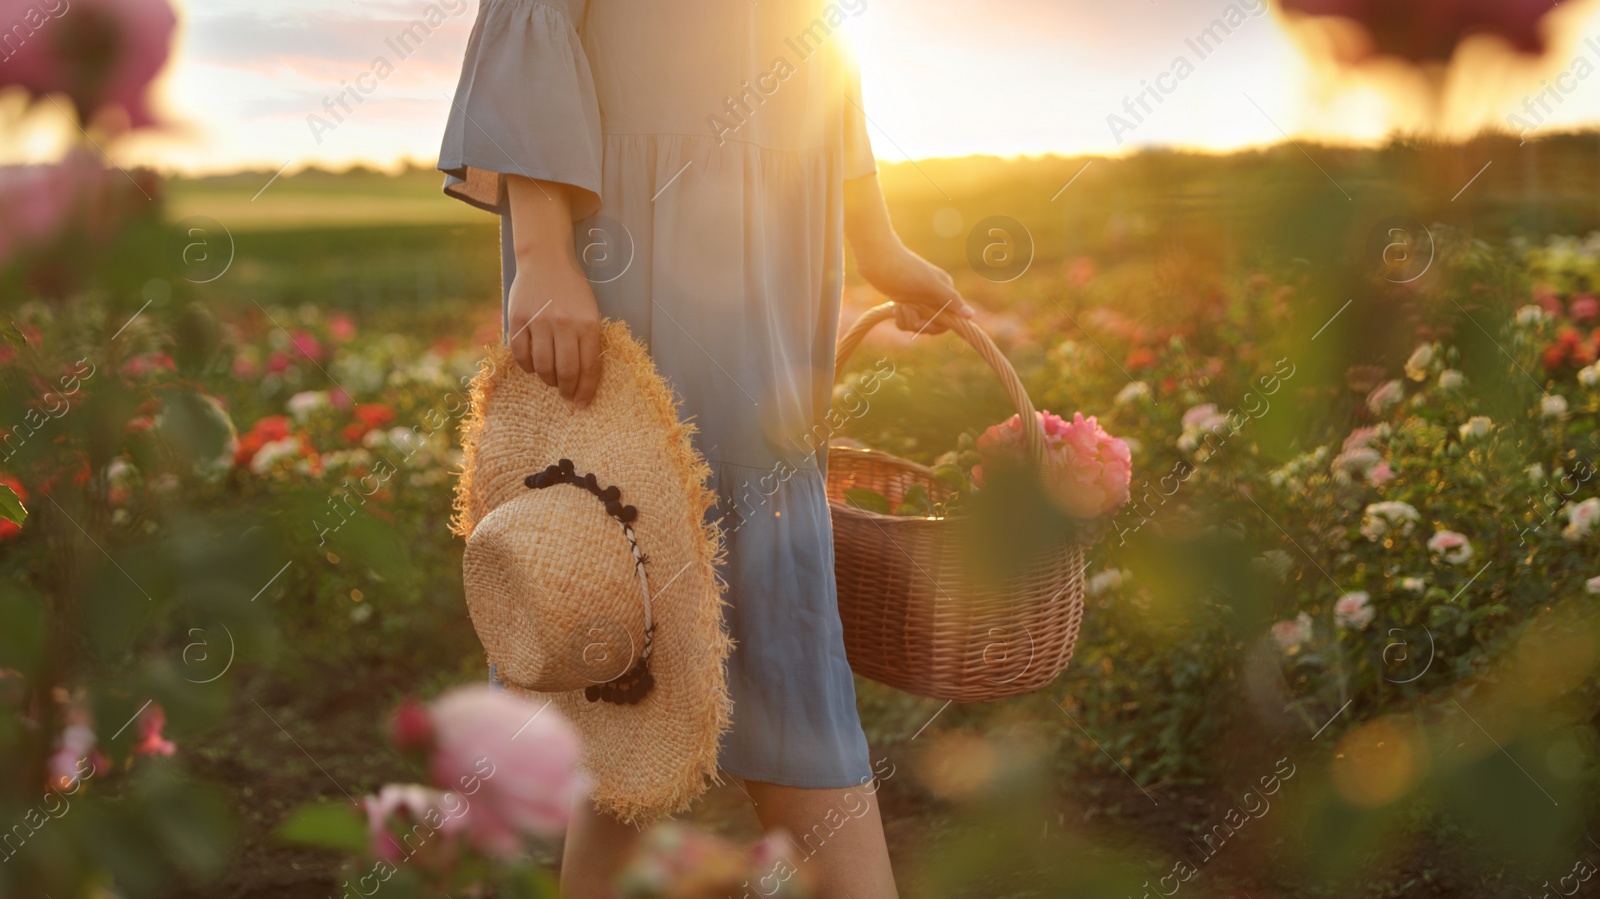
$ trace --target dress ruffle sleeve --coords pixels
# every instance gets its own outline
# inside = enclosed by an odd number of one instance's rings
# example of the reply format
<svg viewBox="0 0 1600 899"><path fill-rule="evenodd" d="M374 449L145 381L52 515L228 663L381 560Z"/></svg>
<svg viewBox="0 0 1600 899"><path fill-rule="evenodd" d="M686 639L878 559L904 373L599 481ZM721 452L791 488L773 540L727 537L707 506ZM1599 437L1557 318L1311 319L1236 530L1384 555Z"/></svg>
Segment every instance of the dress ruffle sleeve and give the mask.
<svg viewBox="0 0 1600 899"><path fill-rule="evenodd" d="M592 215L600 206L602 160L601 121L594 81L578 31L587 0L482 0L469 40L459 82L446 125L437 168L446 174L444 193L491 212L506 212L506 174L569 184L575 188L572 213L576 220Z"/></svg>
<svg viewBox="0 0 1600 899"><path fill-rule="evenodd" d="M847 49L844 55L844 65L845 101L843 105L843 162L844 180L875 174L877 169L868 131L862 96L860 72L854 54Z"/></svg>

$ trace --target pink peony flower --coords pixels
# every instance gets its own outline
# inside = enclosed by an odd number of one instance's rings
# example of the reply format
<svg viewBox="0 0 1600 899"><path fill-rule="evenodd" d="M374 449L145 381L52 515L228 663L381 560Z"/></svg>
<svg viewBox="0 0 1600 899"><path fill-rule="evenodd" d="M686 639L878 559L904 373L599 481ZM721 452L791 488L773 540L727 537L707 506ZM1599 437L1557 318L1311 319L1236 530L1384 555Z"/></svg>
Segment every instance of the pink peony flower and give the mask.
<svg viewBox="0 0 1600 899"><path fill-rule="evenodd" d="M1473 559L1474 551L1467 537L1457 532L1446 530L1440 530L1426 543L1429 550L1451 564L1463 564Z"/></svg>
<svg viewBox="0 0 1600 899"><path fill-rule="evenodd" d="M1600 316L1600 302L1593 294L1583 293L1572 297L1569 304L1571 318L1578 323L1588 323Z"/></svg>
<svg viewBox="0 0 1600 899"><path fill-rule="evenodd" d="M1375 616L1375 610L1370 604L1370 595L1362 590L1345 594L1337 600L1334 607L1335 619L1340 626L1350 629L1365 629Z"/></svg>
<svg viewBox="0 0 1600 899"><path fill-rule="evenodd" d="M425 723L413 712L402 711L396 733L407 747L424 747L431 753L428 768L434 786L460 792L472 806L467 816L473 844L500 857L515 854L525 833L550 834L565 829L573 803L587 788L579 769L580 742L576 729L556 711L486 684L455 688L428 705Z"/></svg>
<svg viewBox="0 0 1600 899"><path fill-rule="evenodd" d="M15 83L38 97L54 93L67 93L85 123L103 108L116 107L125 111L132 127L146 127L155 121L147 105L147 90L167 61L177 18L167 0L74 0L52 6L29 3L24 0L0 0L0 23L5 23L7 41L0 43L0 89Z"/></svg>
<svg viewBox="0 0 1600 899"><path fill-rule="evenodd" d="M1125 441L1112 437L1100 427L1096 418L1076 413L1070 422L1044 410L1035 413L1043 429L1046 448L1046 489L1053 501L1072 516L1090 518L1110 512L1127 501L1131 477L1131 453ZM1009 420L985 430L975 444L983 462L973 468L974 482L981 488L984 483L983 465L999 462L1014 464L1025 461L1026 455L1020 415L1013 415Z"/></svg>

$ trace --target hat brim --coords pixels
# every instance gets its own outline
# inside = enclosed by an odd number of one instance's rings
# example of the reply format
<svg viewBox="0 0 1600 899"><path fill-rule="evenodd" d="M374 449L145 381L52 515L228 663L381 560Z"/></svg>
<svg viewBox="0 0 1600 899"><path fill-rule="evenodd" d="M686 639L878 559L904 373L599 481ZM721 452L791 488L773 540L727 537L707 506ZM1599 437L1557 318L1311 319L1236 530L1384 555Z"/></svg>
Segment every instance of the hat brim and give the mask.
<svg viewBox="0 0 1600 899"><path fill-rule="evenodd" d="M546 700L574 723L583 738L583 766L592 779L595 806L625 822L642 825L688 808L717 777L718 745L730 722L732 703L726 684L726 661L733 642L723 625L724 585L717 571L725 552L721 529L707 514L716 499L708 484L711 468L692 446L693 424L679 419L677 401L646 352L621 321L606 321L601 326L602 373L593 402L581 412L535 375L520 370L504 345L493 349L472 385L471 408L461 427L465 468L458 479L452 532L467 538L487 513L528 489L523 479L564 457L620 489L625 500L640 510L634 533L646 557L656 631L649 665L656 685L636 706L587 701L582 690L545 694L507 683L508 688L542 703Z"/></svg>

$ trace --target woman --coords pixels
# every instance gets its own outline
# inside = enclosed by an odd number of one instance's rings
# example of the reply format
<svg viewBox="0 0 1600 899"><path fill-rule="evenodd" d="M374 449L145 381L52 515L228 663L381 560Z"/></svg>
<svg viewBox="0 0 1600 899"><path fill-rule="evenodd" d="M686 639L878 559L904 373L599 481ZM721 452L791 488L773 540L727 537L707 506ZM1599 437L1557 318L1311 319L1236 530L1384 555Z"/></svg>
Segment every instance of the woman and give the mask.
<svg viewBox="0 0 1600 899"><path fill-rule="evenodd" d="M905 330L937 332L936 310L971 316L948 275L905 248L893 230L878 185L857 83L840 28L865 10L865 0L825 4L820 0L482 0L441 150L447 193L501 214L505 332L515 359L581 408L591 399L599 376L598 324L602 316L626 320L699 428L695 444L711 466L727 543L727 625L737 644L727 668L734 718L720 748L720 769L742 784L764 826L809 835L837 808L855 809L874 772L857 715L836 603L830 523L824 490L825 450L846 236L865 280L902 305L896 322ZM897 895L876 804L820 843L813 837L804 863L825 895L875 899ZM561 877L564 896L605 896L637 833L583 803L567 836Z"/></svg>

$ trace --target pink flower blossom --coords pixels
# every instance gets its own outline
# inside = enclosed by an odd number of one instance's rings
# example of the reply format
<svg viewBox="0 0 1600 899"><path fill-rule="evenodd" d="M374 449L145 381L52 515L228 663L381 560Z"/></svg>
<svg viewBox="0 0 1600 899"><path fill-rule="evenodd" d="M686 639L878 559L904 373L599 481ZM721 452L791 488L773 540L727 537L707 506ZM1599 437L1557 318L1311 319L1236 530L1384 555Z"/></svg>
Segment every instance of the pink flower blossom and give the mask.
<svg viewBox="0 0 1600 899"><path fill-rule="evenodd" d="M1600 316L1600 302L1593 294L1584 293L1572 296L1569 306L1571 319L1579 323L1588 323Z"/></svg>
<svg viewBox="0 0 1600 899"><path fill-rule="evenodd" d="M1446 530L1437 531L1429 540L1427 546L1430 551L1441 556L1443 560L1451 564L1464 564L1472 559L1474 551L1467 537L1457 532Z"/></svg>
<svg viewBox="0 0 1600 899"><path fill-rule="evenodd" d="M314 335L305 330L297 329L291 333L291 342L298 351L314 362L321 363L324 358L324 351L321 344Z"/></svg>
<svg viewBox="0 0 1600 899"><path fill-rule="evenodd" d="M291 357L286 353L280 350L275 350L269 356L266 365L266 371L269 373L281 373L289 368L292 363Z"/></svg>
<svg viewBox="0 0 1600 899"><path fill-rule="evenodd" d="M106 169L86 152L74 151L55 164L0 166L0 269L13 256L27 248L46 244L58 238L103 189ZM8 63L0 60L0 87ZM7 0L0 0L0 10L4 9Z"/></svg>
<svg viewBox="0 0 1600 899"><path fill-rule="evenodd" d="M1312 620L1307 613L1301 612L1292 620L1285 620L1275 623L1272 628L1272 635L1283 650L1287 652L1313 639L1313 627Z"/></svg>
<svg viewBox="0 0 1600 899"><path fill-rule="evenodd" d="M1394 481L1397 477L1387 461L1379 463L1367 472L1366 479L1369 485L1376 488L1380 488Z"/></svg>
<svg viewBox="0 0 1600 899"><path fill-rule="evenodd" d="M1346 451L1354 449L1373 446L1382 436L1377 426L1367 426L1354 429L1344 440L1342 448Z"/></svg>
<svg viewBox="0 0 1600 899"><path fill-rule="evenodd" d="M96 735L88 725L82 722L69 724L63 729L60 741L47 762L51 786L63 789L69 789L74 782L87 776L84 765L92 772L97 766L95 761L100 755L96 746Z"/></svg>
<svg viewBox="0 0 1600 899"><path fill-rule="evenodd" d="M525 833L551 834L565 828L573 804L587 786L578 768L580 744L576 729L559 713L504 690L478 685L451 690L428 705L424 723L414 714L402 713L403 745L425 746L430 755L428 769L434 786L459 791L472 804L468 819L473 845L502 857L516 853Z"/></svg>
<svg viewBox="0 0 1600 899"><path fill-rule="evenodd" d="M1375 615L1375 610L1370 604L1370 595L1362 590L1345 594L1337 600L1334 607L1335 619L1340 626L1350 629L1363 629L1369 625Z"/></svg>
<svg viewBox="0 0 1600 899"><path fill-rule="evenodd" d="M341 314L337 314L330 317L328 321L328 329L331 336L337 341L343 343L354 338L356 331L354 322L347 316Z"/></svg>
<svg viewBox="0 0 1600 899"><path fill-rule="evenodd" d="M1391 380L1372 391L1367 398L1367 404L1372 413L1376 415L1383 415L1404 399L1404 389L1402 383L1398 380Z"/></svg>
<svg viewBox="0 0 1600 899"><path fill-rule="evenodd" d="M167 61L177 18L167 0L72 0L71 4L58 4L61 12L43 15L37 6L21 0L0 0L0 21L5 23L7 38L13 38L18 27L30 31L21 41L0 46L0 89L15 83L39 98L54 93L68 94L85 123L103 108L116 107L125 111L132 127L146 127L155 121L147 105L147 89Z"/></svg>
<svg viewBox="0 0 1600 899"><path fill-rule="evenodd" d="M165 713L161 705L151 703L138 718L138 741L132 748L133 754L172 756L176 748L173 742L163 737L162 733L165 723Z"/></svg>
<svg viewBox="0 0 1600 899"><path fill-rule="evenodd" d="M1071 515L1082 518L1092 518L1111 511L1126 502L1131 478L1131 453L1125 441L1112 437L1100 427L1096 418L1076 413L1070 422L1046 411L1037 411L1037 415L1044 432L1046 455L1046 489L1054 502ZM977 449L983 461L973 469L974 482L981 488L984 483L983 464L1016 464L1025 461L1026 455L1020 415L1013 415L1010 419L986 430L977 440Z"/></svg>
<svg viewBox="0 0 1600 899"><path fill-rule="evenodd" d="M424 839L431 839L435 832L445 838L434 844L433 856L451 854L455 847L450 838L469 827L470 804L457 793L441 791L418 785L389 784L383 787L377 796L364 797L363 804L368 820L369 850L374 857L395 865L428 846Z"/></svg>

